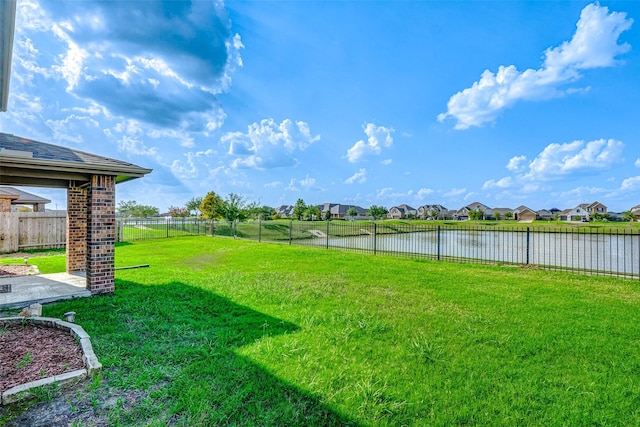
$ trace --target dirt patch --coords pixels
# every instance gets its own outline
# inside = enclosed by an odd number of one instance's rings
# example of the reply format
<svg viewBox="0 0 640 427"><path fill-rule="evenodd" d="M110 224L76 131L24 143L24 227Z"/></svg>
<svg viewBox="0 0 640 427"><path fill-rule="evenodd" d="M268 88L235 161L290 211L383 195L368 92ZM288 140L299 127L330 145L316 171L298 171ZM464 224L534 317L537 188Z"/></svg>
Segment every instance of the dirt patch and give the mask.
<svg viewBox="0 0 640 427"><path fill-rule="evenodd" d="M162 382L146 390L126 390L110 387L103 380L101 384L94 382L85 384L85 387L78 390L55 390L45 399L35 402L23 402L10 407L3 425L0 411L0 425L7 427L71 427L80 425L90 427L105 427L119 424L119 419L131 416L136 417L132 413L149 398L150 393L161 388L166 387L168 383ZM149 419L141 418L137 420L140 425L147 425L154 422L159 425L165 425L170 426L179 425L179 416L166 413L159 418ZM129 424L133 424L129 418Z"/></svg>
<svg viewBox="0 0 640 427"><path fill-rule="evenodd" d="M11 265L0 265L0 277L11 276L20 276L37 274L37 267L33 265L21 264L13 264Z"/></svg>
<svg viewBox="0 0 640 427"><path fill-rule="evenodd" d="M32 325L28 323L20 325L15 324L0 328L0 394L14 386L84 368L82 349L71 334L67 331L38 325Z"/></svg>

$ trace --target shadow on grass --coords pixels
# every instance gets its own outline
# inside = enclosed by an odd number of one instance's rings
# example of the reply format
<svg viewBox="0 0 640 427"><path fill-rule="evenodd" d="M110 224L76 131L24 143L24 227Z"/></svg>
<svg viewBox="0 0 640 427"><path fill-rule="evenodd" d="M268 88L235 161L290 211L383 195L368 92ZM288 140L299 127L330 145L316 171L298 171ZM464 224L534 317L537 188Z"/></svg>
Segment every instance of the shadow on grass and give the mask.
<svg viewBox="0 0 640 427"><path fill-rule="evenodd" d="M184 425L336 426L357 425L357 423L334 411L317 398L279 379L249 359L234 352L241 347L273 336L297 332L297 326L237 304L230 300L197 287L178 282L151 286L116 279L116 294L89 298L47 306L45 316L60 317L66 311L77 311L76 322L84 327L91 336L95 352L104 366L102 384L96 388L107 390L103 394L126 396L136 390L147 390L146 397L128 406L126 400L118 407L104 407L96 412L98 418L113 423L132 425L153 423Z"/></svg>

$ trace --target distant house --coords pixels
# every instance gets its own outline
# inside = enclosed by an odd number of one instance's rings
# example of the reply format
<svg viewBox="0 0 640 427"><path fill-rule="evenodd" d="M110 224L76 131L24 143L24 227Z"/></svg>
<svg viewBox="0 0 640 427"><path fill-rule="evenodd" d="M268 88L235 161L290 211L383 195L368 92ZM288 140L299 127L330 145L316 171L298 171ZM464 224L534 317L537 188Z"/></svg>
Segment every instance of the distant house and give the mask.
<svg viewBox="0 0 640 427"><path fill-rule="evenodd" d="M492 209L488 209L485 213L485 219L497 219L499 215L500 220L501 219L505 219L506 218L506 214L510 212L512 215L514 211L510 208L490 208Z"/></svg>
<svg viewBox="0 0 640 427"><path fill-rule="evenodd" d="M416 214L419 218L424 219L430 218L435 219L446 219L447 214L449 210L443 206L438 204L432 204L426 205L421 206L417 209Z"/></svg>
<svg viewBox="0 0 640 427"><path fill-rule="evenodd" d="M406 204L402 204L400 205L391 207L387 216L388 218L393 219L401 219L408 218L411 216L417 216L417 210Z"/></svg>
<svg viewBox="0 0 640 427"><path fill-rule="evenodd" d="M321 218L326 218L326 212L328 211L330 215L330 219L341 219L352 218L347 215L348 211L353 208L357 213L352 219L367 219L371 218L367 216L367 210L359 206L355 205L347 205L335 203L325 203L317 206L321 213Z"/></svg>
<svg viewBox="0 0 640 427"><path fill-rule="evenodd" d="M517 208L513 210L514 219L518 221L533 221L537 219L537 215L535 211L523 205L522 205Z"/></svg>
<svg viewBox="0 0 640 427"><path fill-rule="evenodd" d="M276 215L280 216L282 218L292 218L292 217L294 206L290 205L282 205L275 209L276 211Z"/></svg>
<svg viewBox="0 0 640 427"><path fill-rule="evenodd" d="M491 209L487 206L479 202L474 202L461 208L454 214L454 219L459 220L469 220L469 212L477 210L483 212L483 220L486 216L486 212Z"/></svg>
<svg viewBox="0 0 640 427"><path fill-rule="evenodd" d="M592 203L586 203L580 204L574 208L565 210L560 213L560 219L564 221L589 221L591 216L595 214L603 215L608 213L607 211L607 207L601 203L596 201Z"/></svg>
<svg viewBox="0 0 640 427"><path fill-rule="evenodd" d="M588 204L581 204L572 209L566 209L560 212L560 220L565 221L573 222L578 221L589 221L589 213L586 208L587 208Z"/></svg>
<svg viewBox="0 0 640 427"><path fill-rule="evenodd" d="M537 217L538 218L536 219L549 221L555 219L554 217L554 213L553 213L549 210L543 209L541 210L536 211Z"/></svg>
<svg viewBox="0 0 640 427"><path fill-rule="evenodd" d="M640 215L640 205L636 205L630 209L630 212L635 215Z"/></svg>
<svg viewBox="0 0 640 427"><path fill-rule="evenodd" d="M0 212L9 212L16 209L20 206L29 206L33 212L45 212L45 205L52 201L17 188L4 186L0 186Z"/></svg>
<svg viewBox="0 0 640 427"><path fill-rule="evenodd" d="M586 209L589 214L595 214L593 213L603 214L607 213L607 206L597 201L594 202L586 206Z"/></svg>

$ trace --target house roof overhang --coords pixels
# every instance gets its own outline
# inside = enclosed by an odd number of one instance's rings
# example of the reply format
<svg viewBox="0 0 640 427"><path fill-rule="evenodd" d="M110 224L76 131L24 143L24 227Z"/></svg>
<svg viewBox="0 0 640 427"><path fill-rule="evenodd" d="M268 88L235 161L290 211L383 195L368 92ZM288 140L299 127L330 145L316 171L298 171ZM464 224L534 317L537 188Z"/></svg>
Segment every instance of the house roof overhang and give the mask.
<svg viewBox="0 0 640 427"><path fill-rule="evenodd" d="M68 148L27 139L8 134L0 133L0 184L5 185L40 186L44 187L67 188L71 185L81 186L90 181L93 175L101 175L114 176L118 183L141 177L151 172L151 169L143 168L133 164Z"/></svg>
<svg viewBox="0 0 640 427"><path fill-rule="evenodd" d="M1 23L0 35L0 111L6 111L7 107L11 66L15 22L16 0L4 0L0 2L0 25Z"/></svg>

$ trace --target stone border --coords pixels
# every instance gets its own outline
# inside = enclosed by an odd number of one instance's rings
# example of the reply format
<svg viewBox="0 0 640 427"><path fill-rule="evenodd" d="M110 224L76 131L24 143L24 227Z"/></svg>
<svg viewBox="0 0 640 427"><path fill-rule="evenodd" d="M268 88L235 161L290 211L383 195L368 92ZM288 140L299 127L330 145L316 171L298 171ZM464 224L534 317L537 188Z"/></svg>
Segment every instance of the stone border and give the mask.
<svg viewBox="0 0 640 427"><path fill-rule="evenodd" d="M8 324L21 324L24 322L28 322L32 324L46 326L68 331L77 340L81 347L83 354L83 360L86 368L49 377L16 386L2 393L0 405L5 405L36 396L36 389L42 386L53 384L62 385L76 383L80 381L89 375L93 375L101 370L102 366L93 351L89 336L80 325L60 320L55 318L39 317L9 317L7 318L0 318L0 326Z"/></svg>

